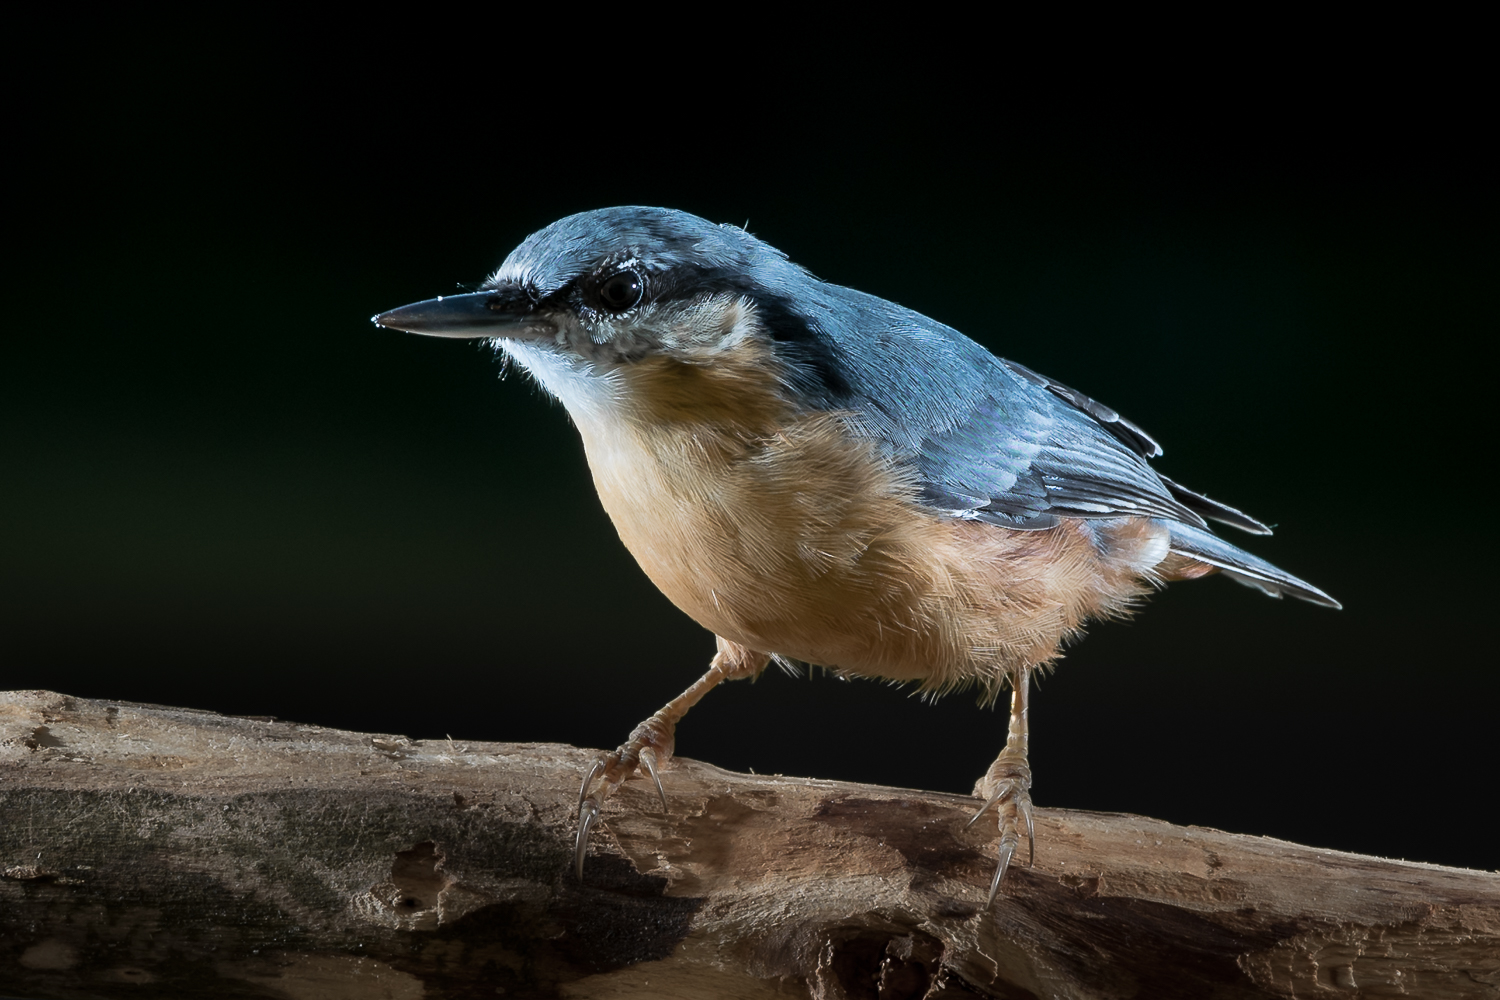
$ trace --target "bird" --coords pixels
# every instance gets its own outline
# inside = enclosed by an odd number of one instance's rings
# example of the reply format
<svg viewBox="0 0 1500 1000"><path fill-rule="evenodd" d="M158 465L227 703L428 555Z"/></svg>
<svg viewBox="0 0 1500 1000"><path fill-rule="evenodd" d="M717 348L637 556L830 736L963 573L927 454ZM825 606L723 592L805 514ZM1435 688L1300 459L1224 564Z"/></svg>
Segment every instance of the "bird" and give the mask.
<svg viewBox="0 0 1500 1000"><path fill-rule="evenodd" d="M485 340L561 402L581 436L597 494L624 544L650 579L678 608L716 635L716 651L705 674L586 770L578 798L574 867L581 880L591 832L611 795L629 778L650 778L667 810L661 774L675 752L676 723L720 682L757 677L772 663L907 684L933 696L972 687L990 704L1010 689L1005 746L977 783L974 822L993 810L1000 838L987 903L992 906L1025 832L1029 865L1036 858L1029 758L1029 691L1033 676L1051 667L1088 621L1123 617L1164 583L1219 573L1275 597L1287 595L1334 609L1341 605L1321 590L1217 536L1208 521L1262 536L1271 530L1245 513L1181 486L1151 467L1163 449L1146 431L1093 398L990 351L952 327L879 297L823 281L744 228L672 209L623 206L565 216L524 239L476 291L422 301L375 315L376 326L418 334Z"/></svg>

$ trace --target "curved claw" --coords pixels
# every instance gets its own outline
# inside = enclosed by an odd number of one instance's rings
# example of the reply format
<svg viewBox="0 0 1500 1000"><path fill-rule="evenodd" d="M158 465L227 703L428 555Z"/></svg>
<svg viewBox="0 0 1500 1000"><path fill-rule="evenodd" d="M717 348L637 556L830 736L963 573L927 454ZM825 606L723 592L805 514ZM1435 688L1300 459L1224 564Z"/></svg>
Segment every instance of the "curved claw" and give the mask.
<svg viewBox="0 0 1500 1000"><path fill-rule="evenodd" d="M986 813L989 809L1016 790L1010 782L1003 782L966 824L965 828L970 827Z"/></svg>
<svg viewBox="0 0 1500 1000"><path fill-rule="evenodd" d="M990 887L986 904L987 908L993 904L1010 862L1016 845L1015 841L1008 839L1003 840L999 851L998 866Z"/></svg>
<svg viewBox="0 0 1500 1000"><path fill-rule="evenodd" d="M579 805L579 821L575 851L575 875L581 882L583 875L583 867L587 851L589 835L600 814L600 808L597 802L587 797Z"/></svg>
<svg viewBox="0 0 1500 1000"><path fill-rule="evenodd" d="M668 806L667 799L657 766L655 750L650 747L643 747L639 754L639 759L654 783L660 798L663 813L668 812Z"/></svg>
<svg viewBox="0 0 1500 1000"><path fill-rule="evenodd" d="M1021 811L1026 821L1029 848L1028 867L1034 867L1035 843L1034 821L1031 803L1029 797L1023 797L1019 803Z"/></svg>

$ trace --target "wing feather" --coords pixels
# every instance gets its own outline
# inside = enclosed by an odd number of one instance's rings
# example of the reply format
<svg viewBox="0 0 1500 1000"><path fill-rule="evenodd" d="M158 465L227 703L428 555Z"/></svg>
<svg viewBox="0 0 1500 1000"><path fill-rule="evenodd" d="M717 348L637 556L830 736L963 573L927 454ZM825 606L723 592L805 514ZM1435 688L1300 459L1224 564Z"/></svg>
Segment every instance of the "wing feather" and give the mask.
<svg viewBox="0 0 1500 1000"><path fill-rule="evenodd" d="M1061 517L1104 518L1125 515L1158 517L1206 528L1205 516L1249 531L1266 532L1265 526L1239 511L1184 488L1156 473L1147 462L1163 450L1149 434L1108 406L1024 366L996 357L954 329L874 296L825 284L823 308L806 309L807 297L785 304L799 313L796 329L803 353L838 373L837 385L824 382L824 405L852 410L864 421L866 431L914 460L921 479L924 502L949 514L1022 528L1047 528Z"/></svg>

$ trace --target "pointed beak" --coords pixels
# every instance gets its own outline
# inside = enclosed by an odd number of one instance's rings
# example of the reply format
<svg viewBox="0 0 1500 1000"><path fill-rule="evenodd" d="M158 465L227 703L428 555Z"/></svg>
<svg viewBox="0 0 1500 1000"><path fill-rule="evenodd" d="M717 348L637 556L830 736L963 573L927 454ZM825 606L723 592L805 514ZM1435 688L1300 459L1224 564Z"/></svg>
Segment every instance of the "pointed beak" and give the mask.
<svg viewBox="0 0 1500 1000"><path fill-rule="evenodd" d="M500 290L439 297L390 310L372 317L372 322L381 327L430 336L464 339L493 338L512 338L525 335L528 329L543 326L533 314L530 299L512 290Z"/></svg>

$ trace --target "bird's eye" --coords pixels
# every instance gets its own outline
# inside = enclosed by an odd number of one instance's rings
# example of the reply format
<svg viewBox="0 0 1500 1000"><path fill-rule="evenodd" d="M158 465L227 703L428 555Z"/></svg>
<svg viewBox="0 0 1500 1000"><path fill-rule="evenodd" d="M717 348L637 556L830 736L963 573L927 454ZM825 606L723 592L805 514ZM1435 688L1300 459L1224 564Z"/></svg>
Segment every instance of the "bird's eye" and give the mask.
<svg viewBox="0 0 1500 1000"><path fill-rule="evenodd" d="M637 272L627 270L616 274L607 279L598 289L599 299L605 308L614 312L621 312L635 305L643 295L643 280Z"/></svg>

